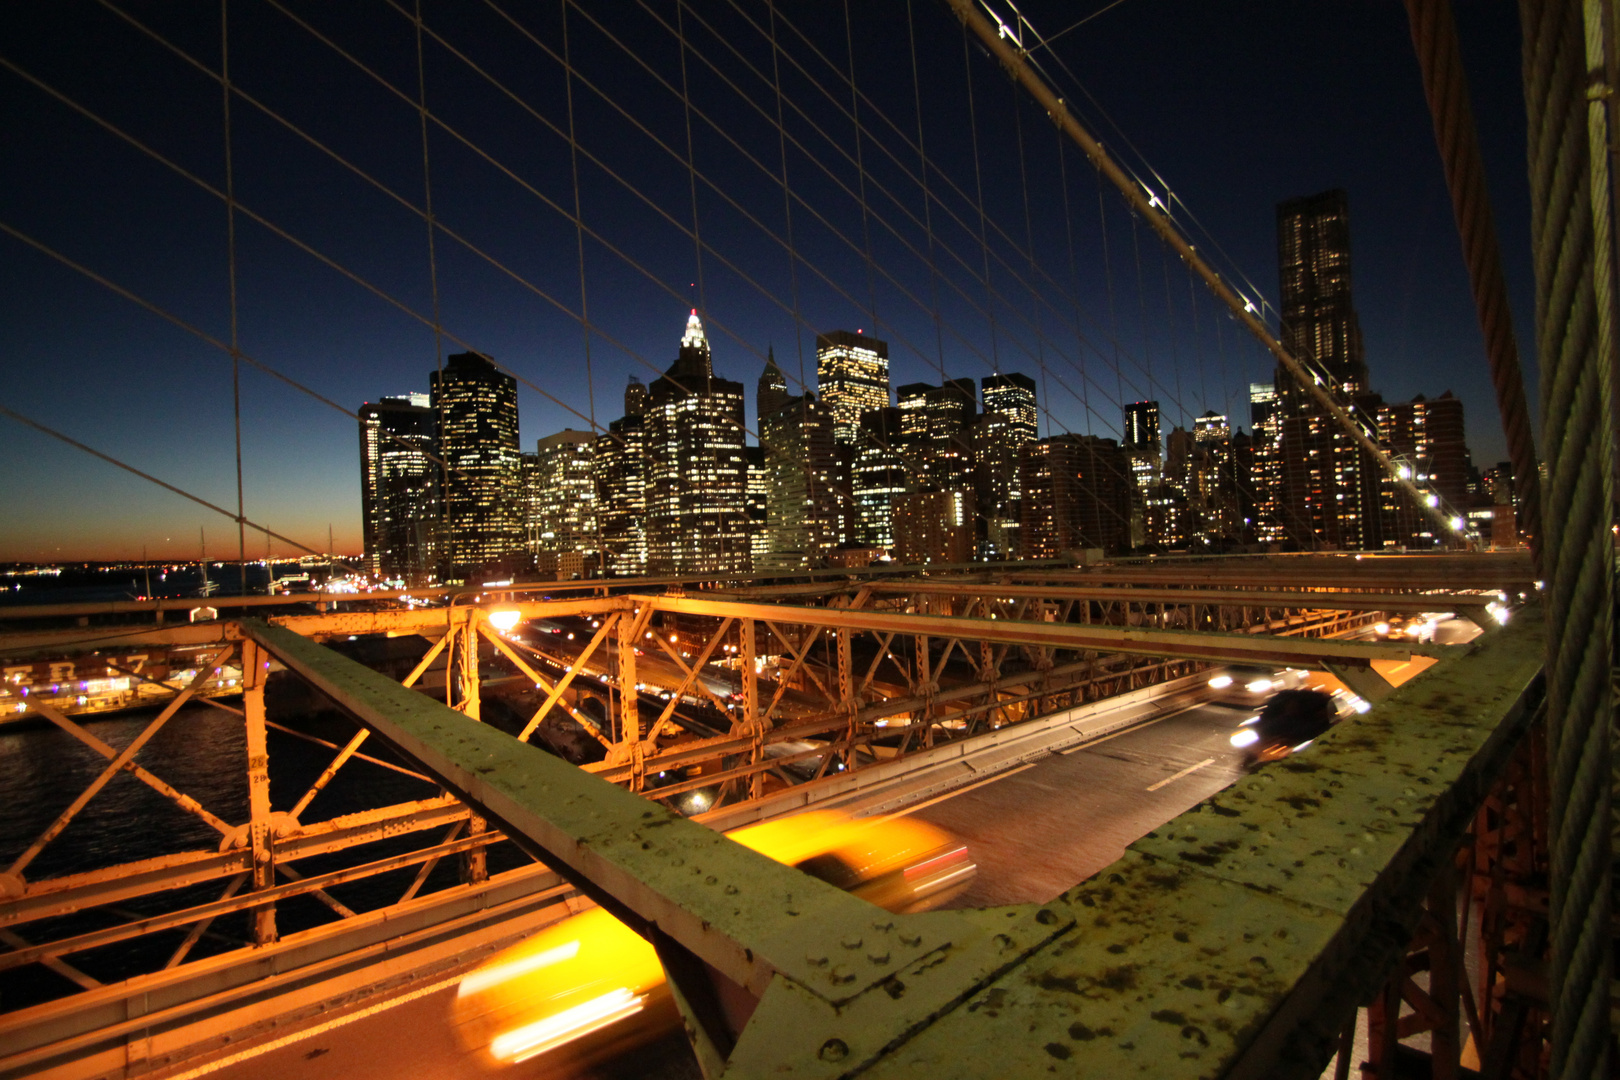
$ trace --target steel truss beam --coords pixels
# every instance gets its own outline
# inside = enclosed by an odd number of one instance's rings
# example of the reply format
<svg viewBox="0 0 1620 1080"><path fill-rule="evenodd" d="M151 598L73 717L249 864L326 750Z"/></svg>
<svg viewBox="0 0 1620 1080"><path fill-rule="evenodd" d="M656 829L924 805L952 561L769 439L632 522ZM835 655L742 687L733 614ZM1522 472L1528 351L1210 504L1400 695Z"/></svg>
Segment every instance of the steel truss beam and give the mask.
<svg viewBox="0 0 1620 1080"><path fill-rule="evenodd" d="M685 1003L714 997L697 959L759 1000L741 1033L699 1028L698 1040L725 1061L728 1076L772 1075L780 1065L816 1075L976 1075L991 1046L1001 1075L1044 1075L1055 1059L1096 1075L1315 1076L1334 1047L1345 1016L1381 979L1401 947L1388 926L1414 927L1435 866L1445 863L1526 728L1538 691L1540 620L1523 617L1461 658L1413 680L1368 715L1324 735L1309 758L1254 775L1136 844L1120 863L1049 904L921 916L889 916L443 707L285 630L246 623L255 640L603 904L655 941ZM687 1021L701 1026L704 1010L693 1006Z"/></svg>
<svg viewBox="0 0 1620 1080"><path fill-rule="evenodd" d="M476 642L483 639L547 693L547 701L526 726L531 733L575 677L589 668L635 683L634 651L655 619L665 616L715 620L710 629L682 634L697 655L691 664L654 632L682 682L656 722L643 722L631 696L620 694L623 738L600 765L586 768L637 790L648 770L703 766L703 775L659 791L658 798L721 782L731 797L721 812L734 815L785 793L777 779L804 789L803 798L836 786L873 758L866 748L895 731L874 726L880 719L907 716L900 757L986 730L1181 673L1196 659L1266 656L1297 660L1299 653L1351 654L1349 663L1365 663L1373 655L1407 655L1407 649L1351 647L1302 639L1358 619L1315 607L1301 615L1273 618L1292 609L1280 596L1264 607L1232 609L1235 624L1273 633L1214 635L1069 623L1083 614L1063 587L1039 587L1012 606L995 603L992 595L965 595L971 615L921 615L865 604L931 591L926 578L890 589L881 581L852 598L831 595L828 607L754 605L638 595L496 603L528 618L599 615L603 625L559 681L541 675L485 624L488 611L476 607L284 616L273 621L312 637L368 633L419 633L435 642L404 683L408 687L442 656L448 657L446 686L474 717L478 696ZM314 895L347 921L357 917L323 888L405 865L420 868L400 902L410 902L432 868L448 854L464 860L464 880L482 880L482 851L502 835L483 831L482 817L449 800L369 812L343 821L301 826L299 816L366 740L366 727L342 746L327 743L337 755L287 814L270 815L266 770L250 767L252 812L249 824L229 828L220 855L201 852L80 875L73 880L13 883L20 894L0 903L0 928L211 880L222 883L216 901L67 941L16 943L0 964L55 963L74 952L164 927L189 930L168 963L175 968L218 915L248 909L260 947L277 939L273 904L289 896ZM681 696L732 633L743 652L743 707L728 737L660 744ZM288 864L317 851L337 850L404 831L445 830L437 842L407 856L306 879ZM278 662L256 639L246 641L244 719L250 728L280 727L263 718L262 674ZM761 702L752 669L757 626L793 659L770 703ZM896 642L915 642L917 667L900 673L915 692L896 699L873 685ZM811 689L820 715L783 720L773 716L794 679ZM242 639L236 623L218 623L143 631L191 640L203 632L224 647ZM818 746L773 759L764 752L768 744L805 739L823 739ZM1007 648L1024 647L1035 663L1032 670L1002 674ZM863 673L855 670L852 639L869 632L876 649ZM781 771L783 764L820 757L817 777L806 783ZM940 681L958 653L973 672L972 682L942 686ZM123 765L163 792L165 785L127 760ZM618 656L591 661L611 636ZM250 758L263 759L263 743L249 733ZM953 605L922 601L918 608L950 611ZM849 771L829 775L835 759ZM1048 610L1065 622L1044 622Z"/></svg>
<svg viewBox="0 0 1620 1080"><path fill-rule="evenodd" d="M1342 641L1249 634L1228 634L1114 626L916 614L837 608L754 604L675 597L639 597L660 611L702 616L748 618L817 627L915 635L1082 651L1101 651L1189 659L1220 663L1273 663L1316 668L1327 660L1364 667L1376 659L1404 661L1415 655L1444 655L1444 646Z"/></svg>

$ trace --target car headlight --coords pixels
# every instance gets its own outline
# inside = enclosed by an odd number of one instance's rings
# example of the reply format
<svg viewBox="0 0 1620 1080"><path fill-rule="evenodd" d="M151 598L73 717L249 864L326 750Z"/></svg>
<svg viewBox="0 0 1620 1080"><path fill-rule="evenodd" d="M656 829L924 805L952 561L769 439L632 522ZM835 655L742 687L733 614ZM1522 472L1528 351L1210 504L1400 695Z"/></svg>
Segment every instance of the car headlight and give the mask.
<svg viewBox="0 0 1620 1080"><path fill-rule="evenodd" d="M1273 689L1274 682L1270 679L1257 679L1246 684L1246 690L1251 693L1258 694L1266 693Z"/></svg>
<svg viewBox="0 0 1620 1080"><path fill-rule="evenodd" d="M1250 746L1258 742L1260 737L1258 731L1251 727L1245 727L1231 734L1229 741L1234 748L1242 748Z"/></svg>
<svg viewBox="0 0 1620 1080"><path fill-rule="evenodd" d="M1381 622L1375 625L1375 632L1380 635L1385 635L1389 633L1390 627L1387 622Z"/></svg>
<svg viewBox="0 0 1620 1080"><path fill-rule="evenodd" d="M1213 677L1208 680L1208 684L1211 688L1218 689L1224 689L1232 685L1233 679L1231 675L1227 674L1224 674Z"/></svg>

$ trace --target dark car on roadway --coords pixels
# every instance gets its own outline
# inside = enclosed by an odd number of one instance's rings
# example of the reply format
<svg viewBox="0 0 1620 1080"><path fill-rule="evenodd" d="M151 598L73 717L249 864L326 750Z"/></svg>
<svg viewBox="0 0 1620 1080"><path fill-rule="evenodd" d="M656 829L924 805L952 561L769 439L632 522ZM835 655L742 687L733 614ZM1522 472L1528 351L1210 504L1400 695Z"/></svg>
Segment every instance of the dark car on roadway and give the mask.
<svg viewBox="0 0 1620 1080"><path fill-rule="evenodd" d="M1244 722L1230 739L1231 745L1244 751L1246 763L1250 766L1281 759L1304 747L1331 727L1338 720L1338 710L1331 694L1309 689L1286 689L1275 694L1257 715Z"/></svg>

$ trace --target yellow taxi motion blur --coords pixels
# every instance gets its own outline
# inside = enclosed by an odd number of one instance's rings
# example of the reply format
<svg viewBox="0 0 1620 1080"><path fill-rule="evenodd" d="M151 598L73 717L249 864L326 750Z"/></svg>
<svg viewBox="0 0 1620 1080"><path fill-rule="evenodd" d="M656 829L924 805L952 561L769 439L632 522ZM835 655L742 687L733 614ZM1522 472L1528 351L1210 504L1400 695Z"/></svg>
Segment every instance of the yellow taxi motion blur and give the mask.
<svg viewBox="0 0 1620 1080"><path fill-rule="evenodd" d="M517 1063L550 1053L562 1063L578 1066L679 1029L680 1019L652 945L602 909L593 908L559 922L495 956L462 980L454 1004L454 1022L462 1042L500 1063ZM859 820L835 811L815 811L735 830L729 838L778 861L790 865L894 912L921 911L944 902L965 888L977 869L965 847L935 827L910 819Z"/></svg>

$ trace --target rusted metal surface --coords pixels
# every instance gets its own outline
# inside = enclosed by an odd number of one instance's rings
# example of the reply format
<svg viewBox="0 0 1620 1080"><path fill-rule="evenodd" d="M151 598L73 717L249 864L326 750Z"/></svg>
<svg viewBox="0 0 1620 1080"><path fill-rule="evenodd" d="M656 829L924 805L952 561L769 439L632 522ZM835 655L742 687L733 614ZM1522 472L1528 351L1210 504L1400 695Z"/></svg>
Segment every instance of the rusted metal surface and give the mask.
<svg viewBox="0 0 1620 1080"><path fill-rule="evenodd" d="M510 665L524 685L540 686L539 707L522 726L527 736L566 713L610 751L603 762L570 771L585 781L591 772L635 791L661 772L653 797L667 801L700 787L720 793L708 820L742 822L877 785L900 785L910 768L949 786L951 760L1024 744L1018 725L1100 709L1108 696L1183 679L1215 657L1362 665L1375 656L1409 656L1410 646L1325 640L1375 618L1367 596L1354 592L1253 595L1200 588L1189 605L1165 594L1191 591L1052 583L1008 589L1003 583L948 582L932 575L901 580L875 575L852 592L847 578L817 582L812 604L744 603L696 595L580 595L568 600L486 596L481 606L458 597L453 607L275 616L270 621L301 640L363 633L420 634L432 644L390 700L432 703L409 686L430 673L432 690L476 718L485 692L479 664ZM462 863L462 880L476 885L485 873L481 855L503 834L482 831L483 810L446 799L379 808L342 819L304 824L304 811L351 761L362 758L416 776L411 770L363 753L368 731L332 743L264 717L250 685L237 720L328 746L332 758L285 813L251 806L247 823L225 822L221 853L194 852L53 880L12 879L0 907L0 926L15 925L199 883L218 882L210 900L150 922L185 932L167 969L192 970L191 949L219 914L254 910L257 940L275 942L274 901L312 895L337 917L333 927L363 919L324 889L389 868L417 867L398 904L415 904L431 869L447 858ZM588 642L545 653L487 625L494 608L537 619L581 618L593 622ZM297 860L408 833L426 833L418 851L389 860L354 858L336 873L304 878ZM30 958L64 965L75 949L141 932L133 922L107 927L93 940L14 941L12 965ZM188 641L199 633L254 654L258 638L238 646L239 624L222 622L140 630ZM580 692L612 703L610 724L600 729L578 711ZM187 797L131 760L124 767L183 807ZM706 707L712 738L688 730L689 707ZM281 670L276 655L257 652L248 668ZM746 984L759 991L771 981L756 963ZM1035 923L1018 940L1050 937L1050 925ZM1169 628L1226 626L1242 633ZM511 737L483 729L496 743Z"/></svg>
<svg viewBox="0 0 1620 1080"><path fill-rule="evenodd" d="M646 598L658 610L684 614L742 618L881 633L888 632L1072 650L1093 650L1232 663L1269 662L1313 667L1327 660L1363 665L1375 659L1406 660L1415 655L1442 655L1444 647L1413 644L1306 639L1252 634L1226 634L1022 620L1009 620L780 605L762 605L688 598Z"/></svg>
<svg viewBox="0 0 1620 1080"><path fill-rule="evenodd" d="M252 630L274 653L548 857L635 925L658 931L761 998L731 1057L727 1075L913 1074L924 1068L944 1076L983 1075L983 1049L993 1046L999 1075L1034 1075L1064 1061L1104 1075L1315 1075L1335 1046L1344 1017L1376 984L1405 941L1390 925L1414 926L1437 859L1448 857L1527 725L1539 667L1536 620L1521 622L1403 688L1371 714L1328 734L1308 757L1266 769L1135 845L1121 862L1048 906L882 918L678 819L484 728L469 723L306 641L268 627Z"/></svg>

